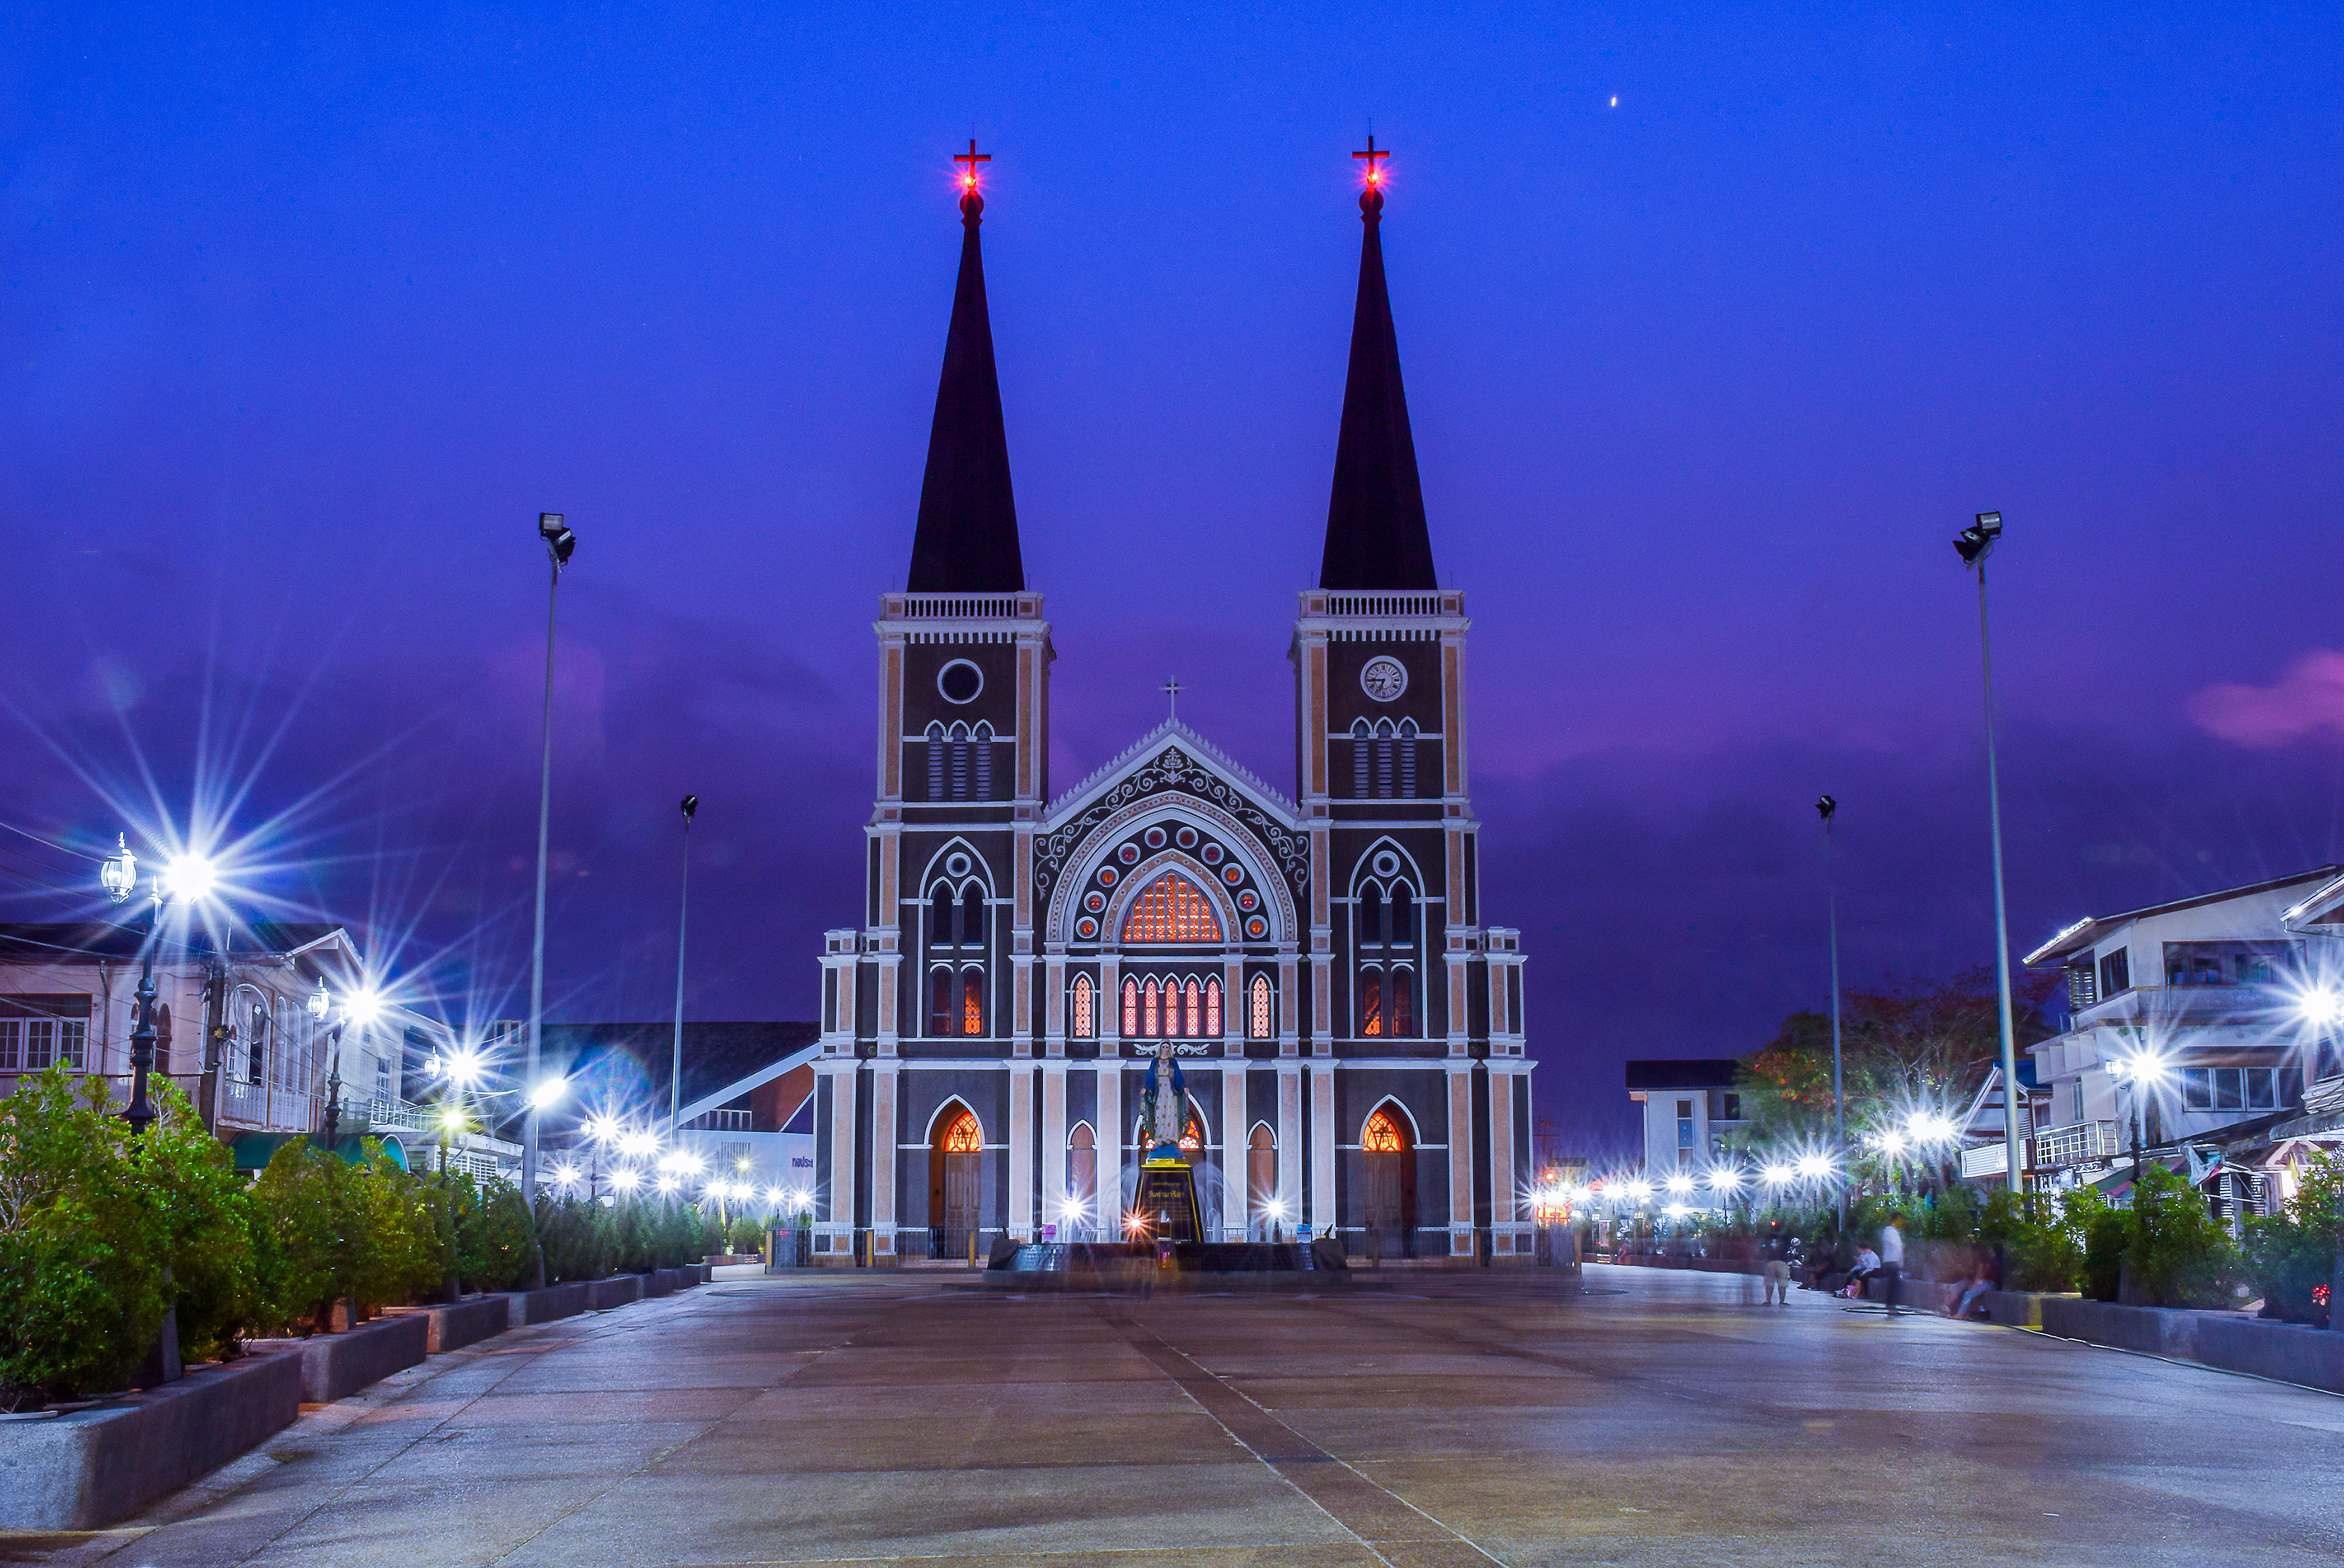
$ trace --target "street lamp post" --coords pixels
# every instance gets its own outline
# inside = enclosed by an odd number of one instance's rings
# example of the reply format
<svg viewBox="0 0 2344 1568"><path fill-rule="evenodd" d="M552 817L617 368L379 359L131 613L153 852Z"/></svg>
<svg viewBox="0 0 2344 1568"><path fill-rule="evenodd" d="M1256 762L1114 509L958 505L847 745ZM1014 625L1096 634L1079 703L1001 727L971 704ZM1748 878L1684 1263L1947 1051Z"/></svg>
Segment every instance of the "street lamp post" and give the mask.
<svg viewBox="0 0 2344 1568"><path fill-rule="evenodd" d="M147 907L146 926L140 935L141 976L136 992L134 1027L130 1039L133 1081L131 1099L123 1114L133 1136L141 1136L157 1117L148 1098L148 1082L155 1053L153 956L158 916L164 892L158 874L152 878L152 896ZM101 885L112 902L119 904L129 898L136 885L136 858L126 849L126 835L118 835L118 855L103 863L100 873Z"/></svg>
<svg viewBox="0 0 2344 1568"><path fill-rule="evenodd" d="M533 1086L538 1079L542 1021L550 812L552 700L559 584L562 569L574 552L575 537L558 512L540 513L540 532L551 562L546 676L543 703L540 814L537 855L530 1017L525 1084ZM534 1285L541 1290L544 1285L542 1251L535 1240L534 1210L538 1154L538 1105L532 1098L525 1102L523 1116L522 1193L530 1212Z"/></svg>
<svg viewBox="0 0 2344 1568"><path fill-rule="evenodd" d="M1832 1086L1835 1158L1844 1161L1846 1147L1843 1081L1842 1006L1836 926L1835 885L1833 824L1838 802L1834 796L1824 794L1815 803L1824 826L1832 1014ZM1844 1182L1837 1187L1838 1228L1844 1232L1847 1222L1847 1192Z"/></svg>
<svg viewBox="0 0 2344 1568"><path fill-rule="evenodd" d="M690 832L699 802L696 794L686 794L680 804L683 826L677 969L675 990L671 1095L670 1138L675 1137L678 1128L682 1049L685 945L688 917Z"/></svg>
<svg viewBox="0 0 2344 1568"><path fill-rule="evenodd" d="M341 1085L338 1070L339 1050L348 1012L345 1008L342 1017L334 1018L328 1031L329 1059L327 1104L323 1116L323 1128L326 1152L331 1155L337 1147L340 1112ZM312 1018L323 1025L334 1012L332 1000L321 976L318 988L308 999L308 1009Z"/></svg>
<svg viewBox="0 0 2344 1568"><path fill-rule="evenodd" d="M1995 955L1999 1011L2001 1069L2005 1103L2006 1179L2009 1190L2016 1196L2024 1192L2018 1115L2018 1094L2005 884L2003 837L2000 815L1985 561L2004 529L2000 512L1977 512L1974 521L1954 541L1964 563L1975 571L1978 582L1985 722L1996 935Z"/></svg>

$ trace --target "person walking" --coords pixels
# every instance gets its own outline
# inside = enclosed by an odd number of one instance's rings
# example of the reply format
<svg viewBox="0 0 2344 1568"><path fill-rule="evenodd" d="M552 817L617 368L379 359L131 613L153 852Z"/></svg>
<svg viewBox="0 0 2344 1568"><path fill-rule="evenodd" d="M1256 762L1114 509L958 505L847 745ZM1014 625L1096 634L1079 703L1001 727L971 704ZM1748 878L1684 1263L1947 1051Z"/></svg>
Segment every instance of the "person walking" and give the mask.
<svg viewBox="0 0 2344 1568"><path fill-rule="evenodd" d="M1904 1216L1900 1210L1891 1212L1880 1234L1879 1255L1881 1259L1879 1271L1884 1286L1884 1300L1889 1317L1902 1315L1900 1301L1902 1274L1905 1259L1904 1239L1900 1227Z"/></svg>
<svg viewBox="0 0 2344 1568"><path fill-rule="evenodd" d="M1790 1278L1791 1239L1779 1219L1770 1222L1767 1233L1761 1239L1760 1250L1765 1284L1764 1304L1775 1304L1779 1298L1780 1304L1786 1306Z"/></svg>

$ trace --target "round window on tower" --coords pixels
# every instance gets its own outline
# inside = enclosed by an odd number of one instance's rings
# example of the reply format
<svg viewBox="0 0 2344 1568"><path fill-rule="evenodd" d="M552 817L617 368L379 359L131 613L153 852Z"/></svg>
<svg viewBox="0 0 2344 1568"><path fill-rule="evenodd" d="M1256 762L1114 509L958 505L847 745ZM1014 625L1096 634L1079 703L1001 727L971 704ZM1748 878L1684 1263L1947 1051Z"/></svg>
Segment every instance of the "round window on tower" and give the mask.
<svg viewBox="0 0 2344 1568"><path fill-rule="evenodd" d="M985 675L976 664L965 659L956 659L945 664L938 673L937 685L940 693L946 701L958 704L972 702L982 693Z"/></svg>
<svg viewBox="0 0 2344 1568"><path fill-rule="evenodd" d="M1399 870L1399 861L1396 855L1387 851L1376 855L1372 865L1378 875L1392 875Z"/></svg>
<svg viewBox="0 0 2344 1568"><path fill-rule="evenodd" d="M970 871L972 863L965 854L955 853L949 856L946 862L947 874L955 877L966 876Z"/></svg>
<svg viewBox="0 0 2344 1568"><path fill-rule="evenodd" d="M1183 849L1193 848L1197 844L1198 835L1193 828L1184 825L1177 829L1175 835L1175 843Z"/></svg>

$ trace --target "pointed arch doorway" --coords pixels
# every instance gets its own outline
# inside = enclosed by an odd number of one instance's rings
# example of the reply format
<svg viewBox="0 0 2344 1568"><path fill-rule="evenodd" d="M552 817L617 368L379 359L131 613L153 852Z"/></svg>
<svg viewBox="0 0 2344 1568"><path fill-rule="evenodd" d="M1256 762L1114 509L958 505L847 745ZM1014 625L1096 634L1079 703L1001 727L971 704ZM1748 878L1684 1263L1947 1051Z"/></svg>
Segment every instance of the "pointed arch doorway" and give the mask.
<svg viewBox="0 0 2344 1568"><path fill-rule="evenodd" d="M937 1259L967 1259L976 1255L981 1218L983 1138L980 1125L973 1112L955 1103L939 1115L931 1148L930 1229L930 1257Z"/></svg>
<svg viewBox="0 0 2344 1568"><path fill-rule="evenodd" d="M1363 1219L1369 1254L1374 1257L1413 1257L1416 1223L1416 1192L1414 1151L1407 1119L1388 1103L1371 1114L1361 1132Z"/></svg>

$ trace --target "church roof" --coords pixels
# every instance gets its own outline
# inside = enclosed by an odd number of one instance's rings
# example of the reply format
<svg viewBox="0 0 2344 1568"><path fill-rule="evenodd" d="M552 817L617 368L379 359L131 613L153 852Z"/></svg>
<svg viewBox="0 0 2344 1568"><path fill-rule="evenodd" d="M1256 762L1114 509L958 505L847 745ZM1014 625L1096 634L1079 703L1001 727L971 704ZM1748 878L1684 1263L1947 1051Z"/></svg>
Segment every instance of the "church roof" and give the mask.
<svg viewBox="0 0 2344 1568"><path fill-rule="evenodd" d="M1379 236L1383 193L1373 182L1360 198L1364 230L1354 323L1319 586L1329 590L1431 590L1437 585L1420 477L1407 409Z"/></svg>
<svg viewBox="0 0 2344 1568"><path fill-rule="evenodd" d="M964 234L959 272L935 406L907 586L911 592L1014 592L1026 588L983 270L979 229L984 202L971 177L961 200Z"/></svg>
<svg viewBox="0 0 2344 1568"><path fill-rule="evenodd" d="M1299 806L1200 734L1176 719L1167 719L1051 803L1045 815L1054 820L1110 781L1122 776L1161 754L1168 744L1178 747L1213 771L1222 774L1256 797L1258 804L1281 814L1292 824L1299 821Z"/></svg>

